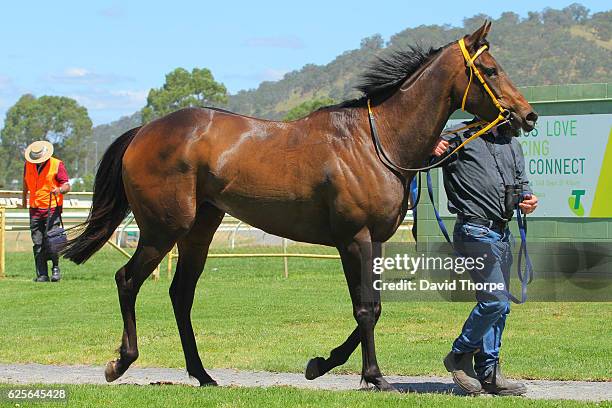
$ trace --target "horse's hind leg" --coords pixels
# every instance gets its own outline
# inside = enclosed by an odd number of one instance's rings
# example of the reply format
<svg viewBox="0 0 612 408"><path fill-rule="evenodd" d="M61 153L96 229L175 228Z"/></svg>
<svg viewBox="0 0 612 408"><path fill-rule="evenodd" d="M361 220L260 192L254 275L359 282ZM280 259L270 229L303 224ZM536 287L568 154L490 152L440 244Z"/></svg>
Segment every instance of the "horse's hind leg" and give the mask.
<svg viewBox="0 0 612 408"><path fill-rule="evenodd" d="M209 204L205 204L198 209L195 222L189 233L178 241L179 257L176 272L169 291L185 357L187 370L189 375L198 379L201 385L217 385L205 370L199 357L191 320L191 311L197 282L203 270L212 238L223 218L224 212Z"/></svg>
<svg viewBox="0 0 612 408"><path fill-rule="evenodd" d="M359 345L361 341L360 331L358 325L341 345L333 349L327 359L320 357L315 357L308 361L305 372L305 376L308 380L312 380L325 374L335 368L346 363L349 358ZM380 257L382 253L380 245L372 245L372 258ZM378 321L381 314L381 307L375 308L375 325ZM362 372L362 379L361 384L362 388L367 387L367 383L364 378Z"/></svg>
<svg viewBox="0 0 612 408"><path fill-rule="evenodd" d="M121 376L138 357L138 353L136 327L135 306L137 295L142 284L158 265L175 242L171 238L163 239L162 234L158 233L154 240L149 239L142 233L135 253L126 265L119 269L115 276L124 326L122 341L119 351L119 359L108 362L105 371L105 377L108 382L112 382Z"/></svg>

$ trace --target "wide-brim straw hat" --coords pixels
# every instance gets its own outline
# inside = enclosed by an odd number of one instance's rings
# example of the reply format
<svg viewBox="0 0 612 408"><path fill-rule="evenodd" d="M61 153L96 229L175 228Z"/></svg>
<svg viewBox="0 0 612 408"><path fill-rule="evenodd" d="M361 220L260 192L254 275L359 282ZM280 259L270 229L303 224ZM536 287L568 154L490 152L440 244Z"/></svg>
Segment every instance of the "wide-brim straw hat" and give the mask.
<svg viewBox="0 0 612 408"><path fill-rule="evenodd" d="M26 160L31 163L35 164L42 163L46 161L52 157L54 149L52 144L47 141L35 141L28 146L25 151L24 155Z"/></svg>

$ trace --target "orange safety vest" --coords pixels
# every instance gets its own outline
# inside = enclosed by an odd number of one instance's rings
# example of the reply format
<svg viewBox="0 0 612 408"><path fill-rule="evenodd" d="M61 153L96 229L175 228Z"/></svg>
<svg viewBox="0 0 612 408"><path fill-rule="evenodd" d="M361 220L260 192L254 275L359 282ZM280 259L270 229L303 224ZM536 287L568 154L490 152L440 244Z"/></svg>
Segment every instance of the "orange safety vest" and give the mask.
<svg viewBox="0 0 612 408"><path fill-rule="evenodd" d="M57 182L56 178L61 160L51 157L48 162L44 166L40 174L38 172L37 165L26 161L25 174L25 182L30 193L29 204L30 208L49 208L50 192L56 187L62 186ZM63 195L59 194L57 198L57 205L63 206ZM54 197L51 200L51 208L56 207L56 201Z"/></svg>

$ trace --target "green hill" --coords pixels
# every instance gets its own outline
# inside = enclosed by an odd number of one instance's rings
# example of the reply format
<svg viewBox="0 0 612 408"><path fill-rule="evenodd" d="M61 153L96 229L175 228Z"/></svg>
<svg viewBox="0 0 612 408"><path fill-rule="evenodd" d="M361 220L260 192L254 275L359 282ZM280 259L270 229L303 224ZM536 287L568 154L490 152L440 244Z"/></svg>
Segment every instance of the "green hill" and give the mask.
<svg viewBox="0 0 612 408"><path fill-rule="evenodd" d="M486 18L493 20L493 27L489 38L492 45L492 53L502 65L516 84L520 86L575 83L612 82L612 11L590 14L584 6L574 4L561 10L547 8L540 12L530 12L523 18L512 12L503 13L497 20L483 14L464 19L462 27L431 25L408 28L392 36L386 44L379 34L362 39L360 48L344 52L326 65L307 64L300 69L288 73L280 80L263 82L255 89L241 91L230 97L226 108L239 113L270 119L281 119L293 108L306 101L328 98L339 101L360 95L354 88L366 64L379 54L394 48L404 48L409 45L440 46L455 40L479 27ZM98 141L100 152L113 139L128 129L140 125L140 113L94 128L94 139Z"/></svg>
<svg viewBox="0 0 612 408"><path fill-rule="evenodd" d="M518 86L574 83L611 82L610 71L612 67L612 11L590 14L584 6L574 4L562 10L546 9L540 12L529 12L525 19L512 12L503 13L497 20L484 15L478 15L465 19L462 27L431 25L409 28L392 36L386 45L379 34L362 40L360 48L345 52L326 65L306 65L301 69L287 73L281 80L274 82L262 82L257 89L242 91L230 97L227 108L240 113L279 120L292 108L309 99L328 97L338 101L358 96L354 88L365 65L376 55L394 48L403 48L415 44L426 46L441 46L457 39L481 25L486 17L494 22L489 39L492 45L492 53Z"/></svg>

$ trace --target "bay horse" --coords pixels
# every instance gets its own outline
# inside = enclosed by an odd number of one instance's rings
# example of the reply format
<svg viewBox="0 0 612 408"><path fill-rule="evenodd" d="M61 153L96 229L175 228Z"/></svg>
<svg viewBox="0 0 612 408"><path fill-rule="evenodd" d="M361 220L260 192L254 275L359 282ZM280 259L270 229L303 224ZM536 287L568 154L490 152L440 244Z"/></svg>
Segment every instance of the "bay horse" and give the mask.
<svg viewBox="0 0 612 408"><path fill-rule="evenodd" d="M217 385L204 368L198 353L190 316L197 282L203 270L211 241L225 213L271 234L299 241L336 247L340 255L357 327L342 345L332 351L328 360L318 357L307 363L306 378L316 377L345 362L358 345L362 344L362 386L372 385L381 390L395 390L384 378L376 360L374 329L381 313L380 296L372 287L373 242L386 242L395 232L407 213L407 185L415 175L414 171L397 172L383 164L375 148L368 119L368 100L376 117L380 141L390 159L406 167L424 164L450 115L460 107L465 92L465 110L491 123L499 113L481 83L469 84L470 69L456 42L437 49L423 50L416 47L381 57L369 67L359 88L365 97L322 109L293 122L267 121L212 108L185 108L127 132L115 140L105 152L96 175L92 208L80 234L69 242L63 255L80 265L103 246L131 209L141 231L135 255L115 274L124 328L118 359L108 363L104 374L109 383L120 377L138 357L135 304L141 285L176 243L180 256L169 292L183 348L188 373L203 385ZM488 51L481 52L491 25L487 22L462 40L470 54L482 52L475 63L516 129L532 130L537 115Z"/></svg>

